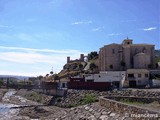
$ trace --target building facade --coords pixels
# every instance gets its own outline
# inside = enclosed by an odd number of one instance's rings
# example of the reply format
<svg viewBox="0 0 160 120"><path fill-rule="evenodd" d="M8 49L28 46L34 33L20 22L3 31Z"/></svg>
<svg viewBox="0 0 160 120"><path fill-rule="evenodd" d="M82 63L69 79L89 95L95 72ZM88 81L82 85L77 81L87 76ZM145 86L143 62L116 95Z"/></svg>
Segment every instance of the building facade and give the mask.
<svg viewBox="0 0 160 120"><path fill-rule="evenodd" d="M99 71L115 71L131 69L146 69L153 68L155 67L154 58L155 55L154 51L155 51L154 45L148 44L133 44L133 40L126 38L128 39L123 40L122 44L118 44L112 43L114 44L105 45L104 47L100 48L99 55Z"/></svg>
<svg viewBox="0 0 160 120"><path fill-rule="evenodd" d="M145 86L149 84L149 70L145 69L128 69L127 72L127 79L129 83L129 87L136 87Z"/></svg>

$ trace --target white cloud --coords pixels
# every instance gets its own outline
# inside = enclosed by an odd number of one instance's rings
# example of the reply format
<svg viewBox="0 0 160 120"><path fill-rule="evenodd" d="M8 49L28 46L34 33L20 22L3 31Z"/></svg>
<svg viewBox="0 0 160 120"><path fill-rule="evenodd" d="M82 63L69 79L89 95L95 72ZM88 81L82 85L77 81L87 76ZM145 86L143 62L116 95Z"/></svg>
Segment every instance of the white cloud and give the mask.
<svg viewBox="0 0 160 120"><path fill-rule="evenodd" d="M148 27L150 28L145 28L142 30L147 31L156 30L158 28L154 27Z"/></svg>
<svg viewBox="0 0 160 120"><path fill-rule="evenodd" d="M106 35L110 36L115 36L124 35L121 33L113 33L109 34Z"/></svg>
<svg viewBox="0 0 160 120"><path fill-rule="evenodd" d="M14 71L0 70L0 74L3 75L12 75L25 76L36 76L34 77L41 75L45 76L46 74L47 72L48 74L48 71L44 71L30 72L16 71L12 72Z"/></svg>
<svg viewBox="0 0 160 120"><path fill-rule="evenodd" d="M24 48L12 47L10 47L0 46L0 56L3 56L1 57L0 58L0 63L4 63L4 61L6 65L15 66L14 71L9 69L11 68L10 67L6 67L2 64L0 64L1 69L0 74L6 74L8 73L14 75L40 75L40 74L44 75L50 72L50 68L53 67L55 72L59 72L63 67L63 66L66 62L67 56L70 56L72 60L73 59L78 59L81 53L86 54L88 54L77 50L61 50L43 49ZM22 67L23 69L20 68ZM42 69L39 69L40 68Z"/></svg>
<svg viewBox="0 0 160 120"><path fill-rule="evenodd" d="M76 25L83 24L91 24L92 23L91 19L90 21L81 21L73 22L72 25Z"/></svg>
<svg viewBox="0 0 160 120"><path fill-rule="evenodd" d="M28 64L39 63L54 63L54 58L52 58L52 56L45 55L37 53L33 53L17 52L2 52L1 54L0 52L0 56L4 56L0 58L0 60L8 61L11 62L24 63Z"/></svg>
<svg viewBox="0 0 160 120"><path fill-rule="evenodd" d="M28 64L37 63L48 63L59 64L59 62L66 61L66 57L68 56L72 56L72 58L76 59L76 57L77 57L83 52L76 50L58 50L42 49L38 49L24 48L8 47L0 46L0 51L1 49L4 50L9 50L9 53L8 51L6 52L0 52L0 56L4 56L2 57L0 57L0 60L3 60L13 62L24 63ZM15 50L21 50L19 51L13 51Z"/></svg>
<svg viewBox="0 0 160 120"><path fill-rule="evenodd" d="M10 47L0 46L0 49L13 50L22 50L32 52L43 52L54 53L61 54L59 53L66 54L76 54L81 52L77 50L69 50L71 49L64 50L60 50L46 49L38 49L30 48L16 47Z"/></svg>
<svg viewBox="0 0 160 120"><path fill-rule="evenodd" d="M104 29L104 25L103 27L94 28L91 30L95 32L98 31L102 31L100 30Z"/></svg>

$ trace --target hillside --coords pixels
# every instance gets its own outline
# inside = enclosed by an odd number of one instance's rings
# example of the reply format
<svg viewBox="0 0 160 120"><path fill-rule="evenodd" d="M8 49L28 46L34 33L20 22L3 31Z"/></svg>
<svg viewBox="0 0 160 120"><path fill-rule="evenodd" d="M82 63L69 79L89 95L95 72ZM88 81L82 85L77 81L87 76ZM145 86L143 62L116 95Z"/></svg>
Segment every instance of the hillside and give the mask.
<svg viewBox="0 0 160 120"><path fill-rule="evenodd" d="M66 63L63 68L59 74L60 78L65 78L71 76L75 76L86 73L93 73L98 72L98 58L95 58L87 62L74 62ZM94 64L96 68L91 69L90 66L92 64Z"/></svg>
<svg viewBox="0 0 160 120"><path fill-rule="evenodd" d="M66 78L66 77L79 75L81 72L82 74L82 72L84 68L87 64L86 62L69 62L71 63L67 63L63 66L63 70L61 70L61 72L59 74L60 78Z"/></svg>

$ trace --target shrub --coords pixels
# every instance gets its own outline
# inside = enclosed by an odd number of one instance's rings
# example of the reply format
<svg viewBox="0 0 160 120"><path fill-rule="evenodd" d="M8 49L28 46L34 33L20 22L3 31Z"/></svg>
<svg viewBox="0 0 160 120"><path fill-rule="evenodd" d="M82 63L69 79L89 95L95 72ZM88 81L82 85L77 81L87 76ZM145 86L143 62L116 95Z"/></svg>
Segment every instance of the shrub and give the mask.
<svg viewBox="0 0 160 120"><path fill-rule="evenodd" d="M96 96L95 96L92 94L86 94L82 100L81 103L84 104L89 104L97 101Z"/></svg>

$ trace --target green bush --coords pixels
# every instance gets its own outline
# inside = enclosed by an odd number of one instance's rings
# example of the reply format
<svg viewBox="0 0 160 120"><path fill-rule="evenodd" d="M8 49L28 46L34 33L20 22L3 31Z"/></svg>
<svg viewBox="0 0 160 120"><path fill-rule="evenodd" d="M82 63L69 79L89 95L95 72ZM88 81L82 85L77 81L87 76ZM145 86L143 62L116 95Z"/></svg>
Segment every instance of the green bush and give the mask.
<svg viewBox="0 0 160 120"><path fill-rule="evenodd" d="M96 96L95 96L92 94L86 94L82 100L81 103L84 104L89 104L97 101Z"/></svg>

